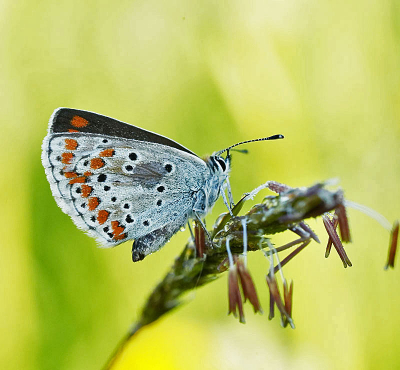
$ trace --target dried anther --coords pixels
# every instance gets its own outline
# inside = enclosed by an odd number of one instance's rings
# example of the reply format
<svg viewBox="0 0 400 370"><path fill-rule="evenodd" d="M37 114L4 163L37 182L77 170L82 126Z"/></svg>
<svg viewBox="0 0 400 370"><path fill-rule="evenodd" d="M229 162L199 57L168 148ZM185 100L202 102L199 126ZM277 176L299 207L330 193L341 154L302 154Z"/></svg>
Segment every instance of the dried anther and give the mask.
<svg viewBox="0 0 400 370"><path fill-rule="evenodd" d="M282 325L285 326L286 320L294 330L295 327L293 321L289 313L286 308L286 306L283 302L280 295L278 286L274 274L267 274L266 279L270 293L270 310L269 319L272 319L274 316L274 307L275 303L281 314L282 320ZM291 297L292 287L287 295L288 297L288 303L290 297L290 305L287 306L291 308Z"/></svg>
<svg viewBox="0 0 400 370"><path fill-rule="evenodd" d="M239 320L241 323L245 323L243 308L243 304L238 281L238 276L236 264L229 269L228 289L229 295L229 310L228 314L233 313L234 316L237 317L237 308L239 312Z"/></svg>
<svg viewBox="0 0 400 370"><path fill-rule="evenodd" d="M328 258L330 254L331 249L333 242L332 236L331 238L330 235L328 241L325 254L325 258ZM333 220L333 226L334 230L336 230L339 222L337 217L334 217Z"/></svg>
<svg viewBox="0 0 400 370"><path fill-rule="evenodd" d="M286 280L283 281L284 294L285 308L290 317L292 316L292 308L293 290L293 281L291 281L290 286L289 288L288 288ZM283 318L283 327L286 327L289 323L288 319L286 318L287 317Z"/></svg>
<svg viewBox="0 0 400 370"><path fill-rule="evenodd" d="M396 254L398 241L399 229L399 221L395 221L391 232L390 245L389 244L388 260L385 269L388 269L389 267L394 268L394 262Z"/></svg>
<svg viewBox="0 0 400 370"><path fill-rule="evenodd" d="M341 237L341 241L347 243L347 242L351 242L350 230L345 206L341 204L336 208L335 213L338 219L339 224L339 228Z"/></svg>
<svg viewBox="0 0 400 370"><path fill-rule="evenodd" d="M239 284L240 283L245 301L248 299L253 306L255 314L257 312L263 313L259 301L253 281L250 274L244 264L243 258L233 255L233 265L230 266L229 271L228 284L229 306L228 314L232 313L237 318L237 309L239 312L239 320L241 323L245 323L245 319L243 309L243 302Z"/></svg>
<svg viewBox="0 0 400 370"><path fill-rule="evenodd" d="M275 305L275 301L272 293L270 289L269 296L270 299L269 304L269 314L268 319L271 320L273 319L275 315L274 311ZM268 280L267 281L268 283Z"/></svg>
<svg viewBox="0 0 400 370"><path fill-rule="evenodd" d="M201 225L200 224L196 222L195 227L195 244L197 255L199 258L203 258L206 246L205 245L205 232Z"/></svg>
<svg viewBox="0 0 400 370"><path fill-rule="evenodd" d="M253 306L255 314L257 312L263 312L259 302L254 283L249 272L245 266L242 258L239 258L236 264L242 288L245 301L248 299Z"/></svg>
<svg viewBox="0 0 400 370"><path fill-rule="evenodd" d="M352 266L352 264L347 255L342 244L334 226L334 222L326 215L322 215L324 225L328 234L332 240L332 242L342 261L345 268L348 266Z"/></svg>

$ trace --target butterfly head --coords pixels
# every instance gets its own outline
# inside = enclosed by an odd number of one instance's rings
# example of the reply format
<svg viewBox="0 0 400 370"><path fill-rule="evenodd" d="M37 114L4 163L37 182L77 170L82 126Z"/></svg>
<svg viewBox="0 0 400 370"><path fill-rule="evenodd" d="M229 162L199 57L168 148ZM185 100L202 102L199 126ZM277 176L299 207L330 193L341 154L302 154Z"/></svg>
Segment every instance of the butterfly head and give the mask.
<svg viewBox="0 0 400 370"><path fill-rule="evenodd" d="M273 135L273 136L245 141L229 146L229 147L214 153L205 160L211 171L211 177L206 181L205 191L206 199L203 204L206 210L210 209L218 198L225 186L228 188L228 196L230 193L230 188L228 179L231 166L231 158L230 151L238 149L232 149L243 144L258 141L282 139L284 135ZM227 153L225 159L221 155L226 152ZM237 150L246 154L247 151L243 150Z"/></svg>
<svg viewBox="0 0 400 370"><path fill-rule="evenodd" d="M242 150L232 149L240 145L247 143L258 141L273 140L280 139L284 138L283 135L275 135L268 137L244 141L237 143L215 153L206 159L206 161L214 174L222 179L222 182L228 177L231 165L231 159L230 150L236 150L243 153L247 153L247 150ZM226 152L227 153L225 159L221 155Z"/></svg>
<svg viewBox="0 0 400 370"><path fill-rule="evenodd" d="M229 154L225 158L215 153L204 159L210 171L203 188L199 194L195 205L194 206L194 210L200 214L203 215L207 214L211 209L220 195L222 189L225 183L228 178L230 170L230 164L231 158Z"/></svg>
<svg viewBox="0 0 400 370"><path fill-rule="evenodd" d="M224 159L222 156L214 154L209 157L208 159L208 163L211 169L214 174L223 176L223 178L225 174L225 178L229 173L230 169L231 157L228 151L228 155Z"/></svg>

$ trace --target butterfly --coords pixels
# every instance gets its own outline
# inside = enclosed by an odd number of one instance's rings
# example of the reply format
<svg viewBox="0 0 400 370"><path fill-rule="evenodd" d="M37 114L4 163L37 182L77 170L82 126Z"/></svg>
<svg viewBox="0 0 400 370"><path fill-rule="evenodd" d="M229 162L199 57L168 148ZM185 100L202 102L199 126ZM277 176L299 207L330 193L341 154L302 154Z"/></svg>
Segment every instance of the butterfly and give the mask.
<svg viewBox="0 0 400 370"><path fill-rule="evenodd" d="M208 157L204 160L188 149L174 141L161 135L143 129L93 112L67 108L57 108L50 118L48 132L42 144L42 161L53 196L63 212L70 216L77 227L96 239L101 246L112 247L129 240L134 240L132 248L132 260L136 262L159 249L179 230L191 219L197 219L203 225L201 220L211 209L221 194L229 210L233 203L228 179L230 170L231 158L229 150L243 142L231 146ZM282 134L245 142L283 138ZM220 155L227 151L225 159ZM225 194L227 188L229 204Z"/></svg>

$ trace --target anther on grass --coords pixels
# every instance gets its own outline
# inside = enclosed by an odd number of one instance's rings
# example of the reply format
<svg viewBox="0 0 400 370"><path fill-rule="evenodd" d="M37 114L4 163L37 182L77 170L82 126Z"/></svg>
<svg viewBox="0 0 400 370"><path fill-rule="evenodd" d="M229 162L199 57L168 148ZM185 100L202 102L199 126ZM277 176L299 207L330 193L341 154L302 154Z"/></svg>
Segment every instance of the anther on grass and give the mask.
<svg viewBox="0 0 400 370"><path fill-rule="evenodd" d="M334 222L330 219L328 215L323 215L322 217L325 228L329 236L332 240L332 242L338 254L342 261L345 268L348 266L352 266L352 264L346 253L339 237L334 226Z"/></svg>
<svg viewBox="0 0 400 370"><path fill-rule="evenodd" d="M237 269L239 276L245 302L246 302L247 298L252 305L254 309L254 313L258 312L263 313L256 291L254 283L251 276L244 263L243 258L239 257L236 263Z"/></svg>
<svg viewBox="0 0 400 370"><path fill-rule="evenodd" d="M341 241L346 243L351 242L350 230L345 206L341 204L336 208L335 213L336 214L339 224L339 228L341 237Z"/></svg>
<svg viewBox="0 0 400 370"><path fill-rule="evenodd" d="M294 330L295 327L293 321L290 315L287 311L285 305L282 300L279 291L278 285L274 274L269 274L265 276L269 288L270 294L270 305L270 319L273 318L273 307L271 315L271 306L276 305L281 314L282 326L287 321Z"/></svg>
<svg viewBox="0 0 400 370"><path fill-rule="evenodd" d="M389 267L394 268L394 262L396 254L398 242L399 228L399 222L398 220L394 222L391 234L389 247L387 265L386 263L385 269L388 269Z"/></svg>
<svg viewBox="0 0 400 370"><path fill-rule="evenodd" d="M274 297L272 293L271 289L269 289L269 314L268 319L271 320L274 318L275 314L274 310L275 306L275 302ZM267 282L268 284L268 280L267 278ZM269 287L269 284L268 285Z"/></svg>
<svg viewBox="0 0 400 370"><path fill-rule="evenodd" d="M237 318L237 309L239 313L239 320L241 323L245 323L244 313L243 308L243 304L239 286L238 274L236 265L230 267L229 272L228 282L229 300L229 307L228 316L231 312Z"/></svg>
<svg viewBox="0 0 400 370"><path fill-rule="evenodd" d="M326 248L325 257L326 258L328 258L330 254L331 249L333 242L333 241L332 237L329 236ZM338 226L338 222L339 222L337 217L333 217L333 227L335 231L337 227Z"/></svg>
<svg viewBox="0 0 400 370"><path fill-rule="evenodd" d="M195 246L197 254L197 255L199 258L203 258L204 253L205 249L205 232L202 226L197 222L195 224Z"/></svg>
<svg viewBox="0 0 400 370"><path fill-rule="evenodd" d="M239 312L239 320L241 323L245 323L243 308L243 302L241 293L239 287L239 281L242 288L243 295L245 303L247 298L253 306L255 314L257 312L263 313L262 312L253 281L244 263L245 257L243 256L232 255L230 250L229 243L229 237L226 241L226 247L228 255L229 267L228 287L229 307L228 314L232 313L237 318L236 309L237 308Z"/></svg>
<svg viewBox="0 0 400 370"><path fill-rule="evenodd" d="M284 298L285 306L285 311L290 315L288 316L292 317L292 309L293 291L293 281L290 282L290 286L288 288L286 280L283 281ZM285 327L290 323L287 318L286 316L283 321L283 327Z"/></svg>

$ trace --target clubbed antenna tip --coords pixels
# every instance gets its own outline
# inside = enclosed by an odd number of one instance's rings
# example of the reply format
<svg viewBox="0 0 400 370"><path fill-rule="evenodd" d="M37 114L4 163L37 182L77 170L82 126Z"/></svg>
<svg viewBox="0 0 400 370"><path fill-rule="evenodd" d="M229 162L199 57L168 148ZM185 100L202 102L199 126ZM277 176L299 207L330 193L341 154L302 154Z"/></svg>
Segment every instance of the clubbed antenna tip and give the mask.
<svg viewBox="0 0 400 370"><path fill-rule="evenodd" d="M279 134L275 135L274 135L267 137L255 139L243 141L235 144L216 153L215 155L219 156L220 155L225 152L228 151L237 146L248 143L260 141L272 140L283 139L284 137L283 135Z"/></svg>

